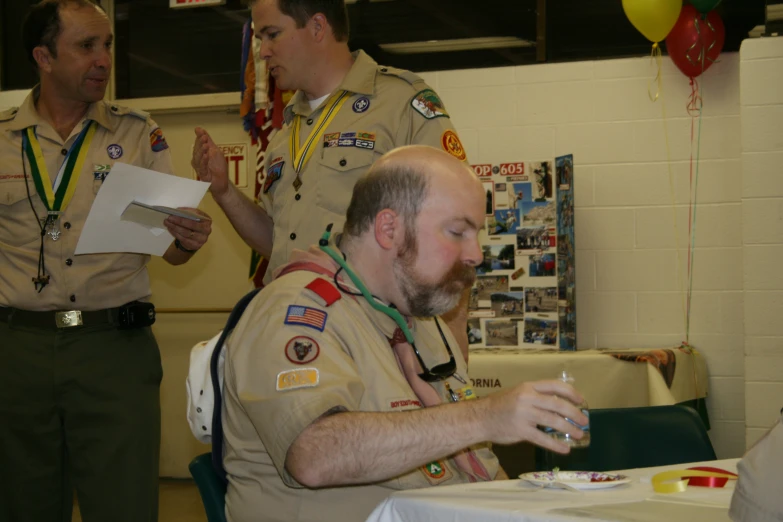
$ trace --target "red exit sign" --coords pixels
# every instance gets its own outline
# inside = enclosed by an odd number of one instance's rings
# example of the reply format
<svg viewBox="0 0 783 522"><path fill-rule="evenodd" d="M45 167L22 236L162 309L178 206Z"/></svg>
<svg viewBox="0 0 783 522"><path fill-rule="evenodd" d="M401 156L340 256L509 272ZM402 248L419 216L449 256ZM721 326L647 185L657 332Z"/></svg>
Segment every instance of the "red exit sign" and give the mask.
<svg viewBox="0 0 783 522"><path fill-rule="evenodd" d="M170 8L176 9L177 8L184 8L206 6L214 6L226 4L225 3L226 0L170 0Z"/></svg>

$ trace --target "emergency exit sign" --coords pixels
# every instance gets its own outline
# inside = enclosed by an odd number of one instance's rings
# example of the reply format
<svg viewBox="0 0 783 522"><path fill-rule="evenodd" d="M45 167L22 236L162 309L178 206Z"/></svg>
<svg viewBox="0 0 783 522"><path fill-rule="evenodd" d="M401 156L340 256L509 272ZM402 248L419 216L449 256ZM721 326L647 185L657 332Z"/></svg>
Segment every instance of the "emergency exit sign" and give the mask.
<svg viewBox="0 0 783 522"><path fill-rule="evenodd" d="M179 8L184 8L206 6L214 6L221 5L225 4L226 0L170 0L170 8L174 9Z"/></svg>
<svg viewBox="0 0 783 522"><path fill-rule="evenodd" d="M248 185L248 158L249 148L247 144L243 143L237 143L233 144L216 144L223 154L228 164L228 178L239 188L246 188Z"/></svg>

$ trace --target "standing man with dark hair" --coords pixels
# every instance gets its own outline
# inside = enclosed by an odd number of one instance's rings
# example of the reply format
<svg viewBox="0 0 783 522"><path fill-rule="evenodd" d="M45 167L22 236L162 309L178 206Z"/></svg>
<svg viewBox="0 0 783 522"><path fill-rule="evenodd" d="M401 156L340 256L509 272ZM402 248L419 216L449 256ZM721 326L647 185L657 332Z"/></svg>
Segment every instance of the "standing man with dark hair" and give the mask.
<svg viewBox="0 0 783 522"><path fill-rule="evenodd" d="M270 259L264 283L270 282L275 268L286 262L293 248L304 248L317 241L328 223L334 223L336 232L342 228L354 184L382 154L398 147L411 144L431 145L447 152L467 163L466 154L440 98L423 80L411 72L378 65L362 50L351 54L348 44L348 19L343 0L253 0L251 5L255 36L261 40L261 53L280 89L298 90L284 112L285 126L273 139L266 152L265 183L259 204L254 203L228 182L226 160L205 130L197 128L192 164L202 180L211 182L211 193L241 237L255 250ZM461 302L446 318L466 358L468 346L466 331L468 293Z"/></svg>
<svg viewBox="0 0 783 522"><path fill-rule="evenodd" d="M111 72L112 27L102 9L84 0L44 0L31 8L23 25L24 46L41 79L21 107L0 113L0 422L0 522L49 522L70 521L75 486L84 522L147 522L157 520L158 470L160 435L159 387L162 376L159 350L149 326L155 321L147 269L149 256L123 253L74 256L76 245L95 197L115 160L170 174L174 168L163 134L147 114L102 101ZM212 227L208 218L200 223L170 216L165 225L175 240L163 256L171 265L186 263L206 241Z"/></svg>

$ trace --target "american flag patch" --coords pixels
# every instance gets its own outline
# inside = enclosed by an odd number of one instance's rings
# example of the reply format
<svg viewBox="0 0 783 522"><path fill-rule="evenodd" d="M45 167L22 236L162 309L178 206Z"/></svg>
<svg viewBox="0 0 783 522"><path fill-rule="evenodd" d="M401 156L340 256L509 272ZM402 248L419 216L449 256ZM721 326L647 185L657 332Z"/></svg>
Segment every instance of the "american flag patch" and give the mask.
<svg viewBox="0 0 783 522"><path fill-rule="evenodd" d="M309 307L294 305L290 305L287 312L284 323L288 324L303 325L323 332L327 319L327 312Z"/></svg>

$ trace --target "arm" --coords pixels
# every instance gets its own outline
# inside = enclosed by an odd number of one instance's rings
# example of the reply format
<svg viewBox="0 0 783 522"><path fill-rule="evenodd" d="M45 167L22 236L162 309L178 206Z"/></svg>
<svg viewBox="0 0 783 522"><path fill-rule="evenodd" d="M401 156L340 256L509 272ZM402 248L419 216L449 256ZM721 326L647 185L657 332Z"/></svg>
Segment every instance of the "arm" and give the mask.
<svg viewBox="0 0 783 522"><path fill-rule="evenodd" d="M321 417L300 433L288 450L285 467L298 482L308 487L315 488L378 482L400 475L427 463L455 453L471 445L486 441L508 444L525 440L560 453L567 453L569 448L538 430L536 425L546 425L580 439L583 432L563 418L568 417L582 424L588 420L574 405L581 402L581 396L569 385L554 380L521 384L507 392L501 392L482 399L442 405L418 410L389 413L343 412Z"/></svg>
<svg viewBox="0 0 783 522"><path fill-rule="evenodd" d="M273 222L264 209L260 207L247 197L232 184L228 181L228 166L224 156L207 132L201 128L195 128L196 136L191 164L197 173L200 180L210 183L210 190L215 200L222 209L236 231L250 247L265 256L269 256L272 250Z"/></svg>

